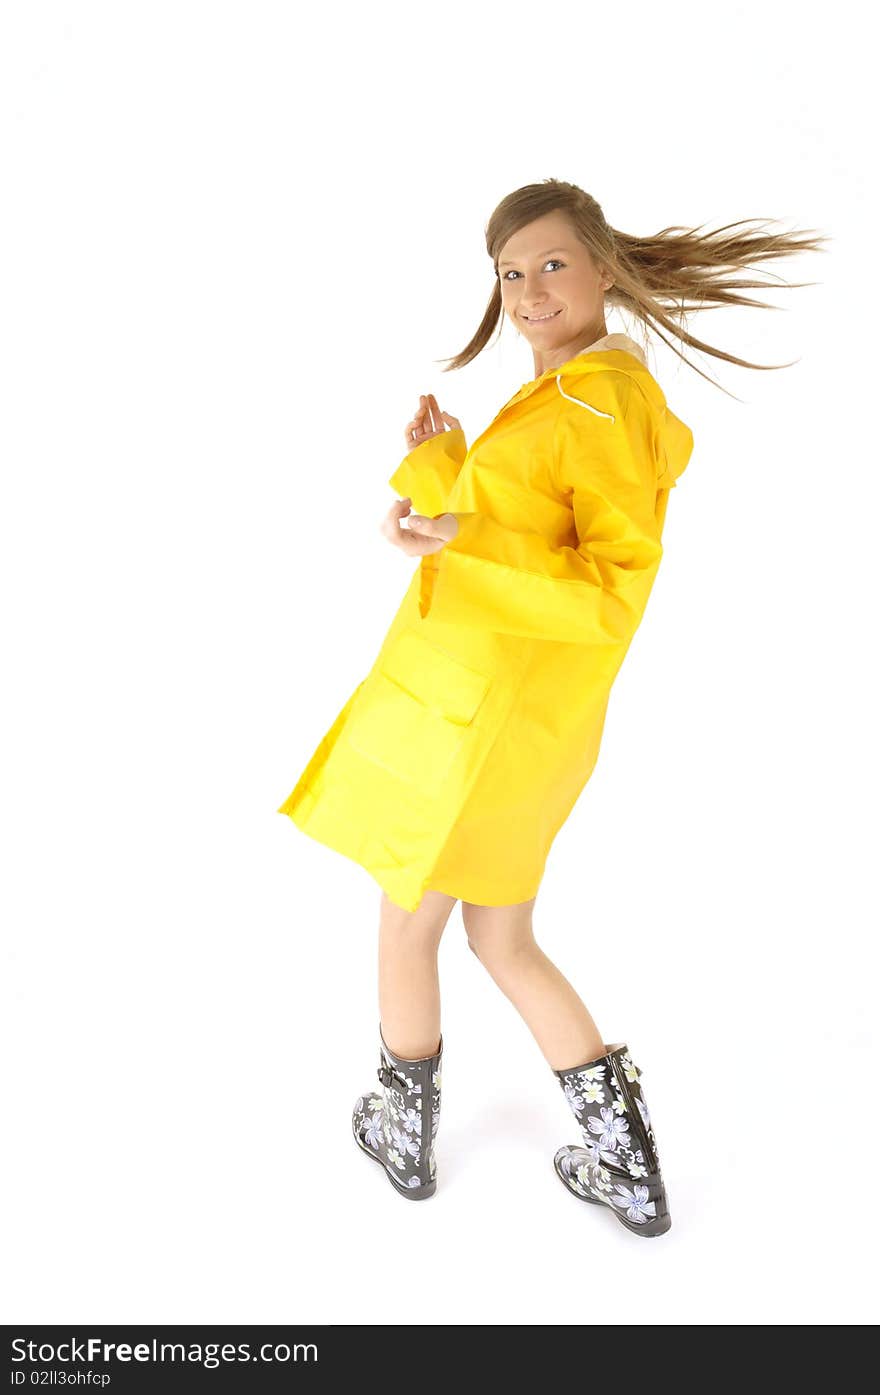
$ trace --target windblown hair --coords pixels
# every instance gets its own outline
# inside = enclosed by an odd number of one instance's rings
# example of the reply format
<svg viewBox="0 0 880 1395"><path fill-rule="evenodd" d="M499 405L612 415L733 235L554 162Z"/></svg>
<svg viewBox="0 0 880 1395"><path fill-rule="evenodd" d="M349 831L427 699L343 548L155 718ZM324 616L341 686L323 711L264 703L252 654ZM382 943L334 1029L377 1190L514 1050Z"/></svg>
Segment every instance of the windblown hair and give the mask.
<svg viewBox="0 0 880 1395"><path fill-rule="evenodd" d="M699 228L668 227L652 236L638 237L610 227L597 201L577 185L554 179L521 187L504 198L495 209L486 228L486 247L495 269L495 285L481 323L466 348L447 362L446 372L466 366L486 347L497 325L500 332L504 316L498 262L501 250L512 235L539 217L558 210L565 213L599 269L613 275L613 285L605 292L607 304L635 317L646 334L649 328L705 379L712 381L662 333L664 329L684 344L740 366L762 370L786 367L792 364L766 365L751 363L697 339L684 326L685 315L695 310L731 305L747 305L772 309L779 308L740 293L744 290L763 287L764 282L748 279L730 280L732 274L755 264L822 247L829 239L812 229L801 233L770 231L772 220L742 220L708 233ZM736 232L748 223L757 223L759 231ZM782 282L790 287L818 284Z"/></svg>

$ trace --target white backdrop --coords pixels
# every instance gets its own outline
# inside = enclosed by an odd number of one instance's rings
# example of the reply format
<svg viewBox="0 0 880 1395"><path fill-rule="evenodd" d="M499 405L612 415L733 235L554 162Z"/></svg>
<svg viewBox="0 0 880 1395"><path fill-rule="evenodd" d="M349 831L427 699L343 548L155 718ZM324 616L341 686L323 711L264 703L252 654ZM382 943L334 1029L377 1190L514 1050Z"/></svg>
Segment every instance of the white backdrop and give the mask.
<svg viewBox="0 0 880 1395"><path fill-rule="evenodd" d="M876 1097L876 443L869 437L875 373L867 47L849 43L852 2L820 26L794 5L728 7L628 5L626 15L513 3L305 7L276 3L5 4L0 22L2 267L3 1041L4 1321L700 1324L867 1323L875 1248ZM612 696L598 768L553 848L535 911L536 937L588 1002L607 1042L627 1040L643 1071L670 1196L673 1230L650 1245L564 1192L551 1167L557 1146L578 1140L565 1099L524 1024L468 951L457 907L442 942L444 1085L435 1199L409 1207L354 1147L349 1111L377 1067L377 888L365 871L307 838L277 811L336 712L368 669L414 566L378 533L418 393L433 391L473 439L534 370L530 350L511 331L460 374L441 368L472 336L493 287L483 230L494 205L514 187L553 176L595 195L613 227L635 233L761 217L830 235L830 251L771 265L761 297L781 308L693 315L697 336L780 371L755 372L693 355L730 397L655 342L649 364L696 441L690 465L670 499L661 574Z"/></svg>

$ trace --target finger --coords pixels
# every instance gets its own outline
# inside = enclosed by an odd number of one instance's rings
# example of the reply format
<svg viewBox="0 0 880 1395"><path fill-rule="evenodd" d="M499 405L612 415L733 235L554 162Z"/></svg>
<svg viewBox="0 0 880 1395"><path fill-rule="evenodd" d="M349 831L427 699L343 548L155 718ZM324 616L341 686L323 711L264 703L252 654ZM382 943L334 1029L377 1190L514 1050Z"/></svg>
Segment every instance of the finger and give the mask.
<svg viewBox="0 0 880 1395"><path fill-rule="evenodd" d="M407 514L411 507L411 499L408 497L403 499L398 499L393 502L381 522L379 531L393 541L395 534L400 531L400 519Z"/></svg>
<svg viewBox="0 0 880 1395"><path fill-rule="evenodd" d="M450 542L458 535L459 525L455 515L449 514L443 514L433 518L424 519L418 516L415 525L408 521L411 531L417 532L419 536L437 539L444 543Z"/></svg>
<svg viewBox="0 0 880 1395"><path fill-rule="evenodd" d="M438 551L444 544L442 539L435 538L421 535L414 531L400 525L397 519L390 516L385 519L380 530L386 538L408 556L417 557Z"/></svg>
<svg viewBox="0 0 880 1395"><path fill-rule="evenodd" d="M432 393L427 396L427 402L431 417L433 431L439 431L443 429L442 414L439 408L436 398Z"/></svg>
<svg viewBox="0 0 880 1395"><path fill-rule="evenodd" d="M447 541L441 529L439 529L435 520L431 518L419 515L412 515L407 521L406 531L417 536L421 539L438 539L442 542Z"/></svg>
<svg viewBox="0 0 880 1395"><path fill-rule="evenodd" d="M420 398L420 405L414 417L412 437L411 438L414 443L418 443L426 433L427 428L426 423L426 415L428 410L426 398L423 394Z"/></svg>
<svg viewBox="0 0 880 1395"><path fill-rule="evenodd" d="M434 538L420 536L413 534L407 535L407 530L401 530L400 538L396 541L401 550L408 556L419 557L439 551L444 545L443 540Z"/></svg>
<svg viewBox="0 0 880 1395"><path fill-rule="evenodd" d="M385 524L392 529L399 527L399 520L408 514L411 508L411 498L397 499L392 503L385 516Z"/></svg>
<svg viewBox="0 0 880 1395"><path fill-rule="evenodd" d="M421 425L423 415L423 411L421 405L416 411L413 418L408 422L405 428L405 439L408 446L411 446L417 440Z"/></svg>

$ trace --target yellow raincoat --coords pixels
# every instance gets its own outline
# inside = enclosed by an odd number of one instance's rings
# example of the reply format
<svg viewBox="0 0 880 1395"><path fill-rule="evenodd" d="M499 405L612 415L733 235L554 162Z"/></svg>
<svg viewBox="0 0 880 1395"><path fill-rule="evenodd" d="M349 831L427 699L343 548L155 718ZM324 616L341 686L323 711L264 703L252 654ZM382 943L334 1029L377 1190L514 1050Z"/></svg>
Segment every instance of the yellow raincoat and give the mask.
<svg viewBox="0 0 880 1395"><path fill-rule="evenodd" d="M460 532L438 552L421 558L370 672L352 693L280 809L304 832L362 865L397 905L414 911L428 888L480 905L506 905L532 898L539 887L549 849L595 766L611 687L644 612L662 555L661 539L668 497L693 452L693 433L669 409L637 343L624 334L612 334L521 387L468 450L462 430L446 431L408 452L389 483L420 514L456 513Z"/></svg>

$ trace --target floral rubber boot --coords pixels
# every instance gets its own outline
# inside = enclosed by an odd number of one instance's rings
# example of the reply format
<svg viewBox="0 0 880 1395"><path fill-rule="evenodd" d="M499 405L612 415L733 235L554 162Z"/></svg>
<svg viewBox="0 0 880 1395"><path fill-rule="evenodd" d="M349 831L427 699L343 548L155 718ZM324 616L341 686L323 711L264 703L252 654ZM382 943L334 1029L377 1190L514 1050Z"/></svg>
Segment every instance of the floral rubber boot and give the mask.
<svg viewBox="0 0 880 1395"><path fill-rule="evenodd" d="M442 1034L436 1055L414 1060L398 1057L386 1046L380 1025L380 1066L377 1071L380 1088L358 1098L352 1116L353 1133L359 1147L384 1167L387 1178L399 1193L410 1199L425 1199L436 1191L435 1141L439 1125L441 1092Z"/></svg>
<svg viewBox="0 0 880 1395"><path fill-rule="evenodd" d="M662 1178L656 1142L638 1072L625 1043L606 1047L606 1054L581 1066L555 1072L580 1127L584 1143L560 1148L554 1158L554 1170L569 1190L584 1201L608 1206L626 1228L637 1234L650 1237L665 1233L671 1226L668 1200Z"/></svg>

